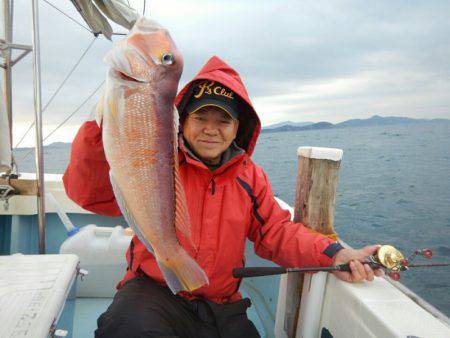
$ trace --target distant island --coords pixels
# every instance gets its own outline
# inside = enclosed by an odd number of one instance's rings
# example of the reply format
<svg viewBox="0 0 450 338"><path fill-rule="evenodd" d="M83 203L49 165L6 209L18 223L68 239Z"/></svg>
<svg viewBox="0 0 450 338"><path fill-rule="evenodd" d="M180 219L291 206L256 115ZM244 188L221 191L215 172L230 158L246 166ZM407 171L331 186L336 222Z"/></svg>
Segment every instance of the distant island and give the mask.
<svg viewBox="0 0 450 338"><path fill-rule="evenodd" d="M287 121L283 121L285 122L276 123L265 127L262 129L271 129L278 128L286 126L292 127L291 126L297 127L301 127L314 124L314 122L299 122Z"/></svg>
<svg viewBox="0 0 450 338"><path fill-rule="evenodd" d="M375 115L367 119L351 119L335 124L328 122L320 122L316 123L310 122L297 122L287 121L263 127L261 133L271 133L293 131L327 129L335 128L352 127L374 126L381 125L397 125L412 124L435 123L437 122L450 124L450 120L446 119L416 119L405 117L398 117L392 116L384 117L377 115Z"/></svg>
<svg viewBox="0 0 450 338"><path fill-rule="evenodd" d="M450 125L450 119L416 119L404 117L383 117L376 115L366 119L351 119L340 123L334 124L327 122L321 122L317 123L311 122L298 122L286 121L268 126L262 128L262 133L271 133L295 131L320 130L339 128L361 127L368 126L420 124L435 123L446 124ZM55 142L48 145L44 146L44 152L46 159L46 173L63 173L68 165L70 157L70 149L71 143ZM19 167L22 172L35 172L35 166L34 153L33 148L19 148L14 150L14 154Z"/></svg>

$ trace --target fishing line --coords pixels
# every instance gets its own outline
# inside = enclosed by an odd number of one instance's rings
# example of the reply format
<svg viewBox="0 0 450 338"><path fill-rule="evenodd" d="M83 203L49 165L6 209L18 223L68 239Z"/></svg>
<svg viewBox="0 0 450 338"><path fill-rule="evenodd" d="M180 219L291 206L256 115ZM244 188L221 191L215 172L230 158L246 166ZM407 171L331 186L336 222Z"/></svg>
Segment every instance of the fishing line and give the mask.
<svg viewBox="0 0 450 338"><path fill-rule="evenodd" d="M50 6L52 7L71 20L80 26L85 29L92 34L95 33L88 28L73 18L67 14L65 13L54 5L46 0L42 0Z"/></svg>
<svg viewBox="0 0 450 338"><path fill-rule="evenodd" d="M63 125L76 113L90 100L103 85L105 83L104 79L99 85L72 113L64 120L43 139L44 142L46 140L54 133ZM24 161L34 150L34 148L31 148L21 159L21 161Z"/></svg>
<svg viewBox="0 0 450 338"><path fill-rule="evenodd" d="M42 113L44 113L46 109L50 104L62 88L72 74L80 63L81 61L92 46L94 42L95 42L97 37L94 37L94 38L90 43L73 67L65 78L60 85L52 95L48 102L47 103L42 110ZM35 124L34 120L28 128L24 134L18 142L14 148L15 151L20 145L28 133Z"/></svg>

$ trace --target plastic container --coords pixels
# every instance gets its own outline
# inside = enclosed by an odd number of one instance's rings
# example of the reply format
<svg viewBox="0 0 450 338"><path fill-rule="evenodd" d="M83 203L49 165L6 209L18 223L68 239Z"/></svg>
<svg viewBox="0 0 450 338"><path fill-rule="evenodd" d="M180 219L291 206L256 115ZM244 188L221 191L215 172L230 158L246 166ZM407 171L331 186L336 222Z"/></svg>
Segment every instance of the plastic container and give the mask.
<svg viewBox="0 0 450 338"><path fill-rule="evenodd" d="M132 232L120 226L112 227L97 227L93 223L82 228L75 234L64 241L60 248L60 253L69 253L76 254L80 259L80 268L88 271L88 273L83 279L77 283L77 297L113 297L116 291L116 285L124 276L126 269L126 261L125 254L132 238Z"/></svg>

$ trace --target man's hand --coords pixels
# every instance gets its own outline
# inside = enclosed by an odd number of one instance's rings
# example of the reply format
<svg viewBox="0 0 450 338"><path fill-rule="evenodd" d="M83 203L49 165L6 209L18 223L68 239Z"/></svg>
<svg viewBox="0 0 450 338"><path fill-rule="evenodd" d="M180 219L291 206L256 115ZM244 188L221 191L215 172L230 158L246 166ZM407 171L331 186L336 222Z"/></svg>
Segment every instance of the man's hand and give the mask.
<svg viewBox="0 0 450 338"><path fill-rule="evenodd" d="M375 253L381 245L374 245L370 246L367 246L361 249L356 250L352 249L343 249L338 252L334 257L333 261L333 265L338 265L348 263L352 273L348 272L338 271L333 272L337 278L347 282L354 283L359 282L363 280L371 281L374 279L374 275L378 277L382 276L382 271L379 269L372 270L372 268L367 264L363 264L360 262L365 261L366 257Z"/></svg>

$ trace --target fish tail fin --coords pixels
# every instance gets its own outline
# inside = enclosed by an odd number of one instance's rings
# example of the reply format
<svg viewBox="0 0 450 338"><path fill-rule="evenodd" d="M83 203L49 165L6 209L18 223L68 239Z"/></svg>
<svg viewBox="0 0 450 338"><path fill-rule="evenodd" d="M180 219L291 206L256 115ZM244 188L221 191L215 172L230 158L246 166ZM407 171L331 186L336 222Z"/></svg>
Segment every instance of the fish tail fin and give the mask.
<svg viewBox="0 0 450 338"><path fill-rule="evenodd" d="M177 255L166 261L160 260L157 261L160 268L163 274L167 284L171 291L175 294L181 291L188 291L190 292L199 288L206 284L209 284L209 280L204 271L198 264L185 250L181 249Z"/></svg>

